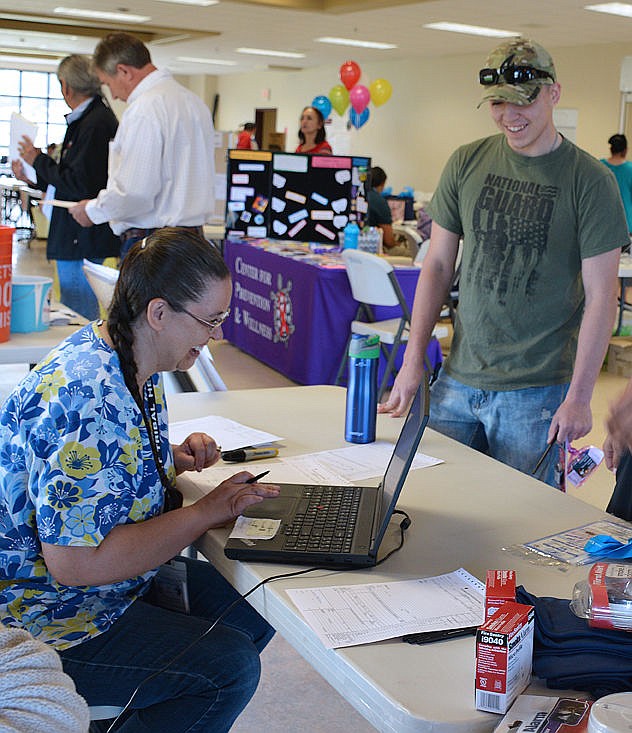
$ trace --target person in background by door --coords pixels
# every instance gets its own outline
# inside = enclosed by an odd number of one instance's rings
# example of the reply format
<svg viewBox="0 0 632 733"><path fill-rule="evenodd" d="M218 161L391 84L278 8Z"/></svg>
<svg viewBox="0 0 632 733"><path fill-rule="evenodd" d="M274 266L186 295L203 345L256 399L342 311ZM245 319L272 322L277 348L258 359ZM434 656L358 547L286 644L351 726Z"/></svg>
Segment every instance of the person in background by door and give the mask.
<svg viewBox="0 0 632 733"><path fill-rule="evenodd" d="M371 188L367 195L368 210L366 223L370 227L378 227L382 232L383 253L395 256L411 256L407 243L398 241L397 236L393 231L392 222L392 214L387 201L384 197L383 193L387 178L385 171L379 166L371 167Z"/></svg>
<svg viewBox="0 0 632 733"><path fill-rule="evenodd" d="M254 123L249 122L244 124L243 130L239 133L236 146L237 149L254 150L258 149L258 146L255 140L256 126Z"/></svg>
<svg viewBox="0 0 632 733"><path fill-rule="evenodd" d="M613 173L617 181L624 207L628 230L632 234L632 163L626 160L627 152L627 140L625 135L621 134L614 134L609 138L608 143L610 147L611 154L609 158L601 160Z"/></svg>
<svg viewBox="0 0 632 733"><path fill-rule="evenodd" d="M66 201L76 201L96 195L107 182L109 145L116 133L118 125L115 115L102 98L100 81L92 70L90 57L75 54L64 58L58 66L57 73L63 97L71 111L66 117L67 129L58 159L34 146L33 141L25 135L18 144L18 150L22 158L36 169L37 181L30 184L45 192L50 185L55 189L54 198ZM66 208L53 206L46 251L48 260L55 260L60 288L60 301L89 320L99 318L98 302L83 272L82 265L84 257L98 264L108 257L119 257L120 242L107 223L84 228L75 221ZM27 180L21 161L17 160L12 165L14 175L21 180Z"/></svg>
<svg viewBox="0 0 632 733"><path fill-rule="evenodd" d="M323 155L332 155L332 148L326 139L325 122L323 115L319 110L311 106L307 106L302 110L300 121L300 128L298 134L300 143L296 149L295 153L305 153Z"/></svg>

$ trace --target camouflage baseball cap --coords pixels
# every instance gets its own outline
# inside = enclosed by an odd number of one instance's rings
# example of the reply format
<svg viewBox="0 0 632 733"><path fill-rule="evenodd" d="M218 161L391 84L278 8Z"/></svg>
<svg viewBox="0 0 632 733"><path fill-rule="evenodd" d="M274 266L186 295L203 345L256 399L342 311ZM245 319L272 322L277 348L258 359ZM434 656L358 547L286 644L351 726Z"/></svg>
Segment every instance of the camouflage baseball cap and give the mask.
<svg viewBox="0 0 632 733"><path fill-rule="evenodd" d="M479 78L484 87L484 92L479 107L486 101L491 100L503 101L522 106L529 105L535 101L542 86L553 84L556 80L556 73L553 61L549 53L540 45L530 40L519 37L504 42L491 52L486 60L485 69L481 70ZM516 66L534 70L542 76L519 83L512 80L520 78L520 68L515 72Z"/></svg>

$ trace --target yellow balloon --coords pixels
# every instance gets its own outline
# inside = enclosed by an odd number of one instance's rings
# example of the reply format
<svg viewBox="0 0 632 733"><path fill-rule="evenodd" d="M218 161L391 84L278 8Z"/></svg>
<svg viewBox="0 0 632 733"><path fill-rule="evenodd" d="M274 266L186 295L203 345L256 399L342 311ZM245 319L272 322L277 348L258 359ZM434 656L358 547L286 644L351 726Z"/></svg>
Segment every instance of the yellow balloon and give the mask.
<svg viewBox="0 0 632 733"><path fill-rule="evenodd" d="M340 116L343 115L349 104L349 93L345 86L341 85L336 85L329 91L329 99L333 107Z"/></svg>
<svg viewBox="0 0 632 733"><path fill-rule="evenodd" d="M385 103L390 99L392 92L392 86L386 79L375 79L369 86L371 100L376 107Z"/></svg>

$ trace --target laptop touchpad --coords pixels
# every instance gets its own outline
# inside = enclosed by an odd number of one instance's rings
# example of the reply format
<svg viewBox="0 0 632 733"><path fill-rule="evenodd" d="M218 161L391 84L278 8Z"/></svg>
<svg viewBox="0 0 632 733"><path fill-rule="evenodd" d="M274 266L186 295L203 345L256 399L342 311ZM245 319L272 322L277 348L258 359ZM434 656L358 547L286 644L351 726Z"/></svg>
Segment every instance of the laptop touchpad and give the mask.
<svg viewBox="0 0 632 733"><path fill-rule="evenodd" d="M249 507L244 513L245 516L258 518L281 519L293 513L294 507L297 501L297 497L286 497L280 496L273 499L266 499L262 502Z"/></svg>

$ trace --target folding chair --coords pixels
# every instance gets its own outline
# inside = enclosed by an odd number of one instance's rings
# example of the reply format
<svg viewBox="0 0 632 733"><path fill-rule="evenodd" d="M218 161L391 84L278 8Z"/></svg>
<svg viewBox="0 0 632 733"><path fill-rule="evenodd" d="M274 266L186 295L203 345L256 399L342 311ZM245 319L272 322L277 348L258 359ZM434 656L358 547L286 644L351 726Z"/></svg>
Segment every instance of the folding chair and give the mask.
<svg viewBox="0 0 632 733"><path fill-rule="evenodd" d="M116 717L122 712L123 708L118 706L112 706L104 705L102 706L89 706L90 725L89 729L89 733L101 733L101 731L106 731ZM99 721L107 721L107 723L103 722L99 724Z"/></svg>
<svg viewBox="0 0 632 733"><path fill-rule="evenodd" d="M420 246L422 243L422 238L414 228L401 224L393 223L392 228L394 234L400 234L405 240L409 250L409 254L413 262L419 253Z"/></svg>
<svg viewBox="0 0 632 733"><path fill-rule="evenodd" d="M379 336L381 348L387 362L385 371L378 392L378 400L380 400L387 386L390 377L396 375L395 360L401 345L407 342L410 328L411 314L396 277L392 265L386 260L378 256L357 250L345 250L342 254L354 299L360 303L354 320L351 325L351 333ZM376 322L372 306L400 306L401 317ZM347 361L348 346L351 339L350 333L334 384L340 384Z"/></svg>
<svg viewBox="0 0 632 733"><path fill-rule="evenodd" d="M116 269L92 262L84 258L82 268L87 280L95 295L100 306L107 311L111 302L119 273Z"/></svg>

